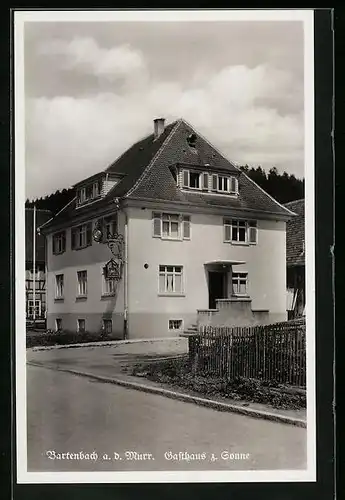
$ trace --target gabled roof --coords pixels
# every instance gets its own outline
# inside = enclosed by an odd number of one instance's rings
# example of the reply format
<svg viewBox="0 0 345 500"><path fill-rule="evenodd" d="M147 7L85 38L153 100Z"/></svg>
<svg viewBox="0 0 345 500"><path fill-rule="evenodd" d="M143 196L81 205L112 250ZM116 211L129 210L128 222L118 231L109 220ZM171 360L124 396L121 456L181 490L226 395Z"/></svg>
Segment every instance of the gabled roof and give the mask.
<svg viewBox="0 0 345 500"><path fill-rule="evenodd" d="M142 199L171 202L206 207L233 207L245 210L251 210L288 217L293 214L264 191L228 160L198 132L184 120L180 119L166 126L163 133L155 140L154 133L137 142L126 151L102 173L124 174L123 178L110 190L104 198L90 205L76 209L75 201L68 206L55 216L53 223L59 223L92 210L92 207L106 205L115 198ZM183 191L177 187L170 167L178 163L206 166L204 170L211 171L223 170L239 175L239 197L235 199L230 197ZM192 134L196 134L196 148L191 148L186 138Z"/></svg>
<svg viewBox="0 0 345 500"><path fill-rule="evenodd" d="M299 200L293 201L285 204L286 207L298 215L287 222L286 245L286 257L288 266L305 265L305 208L304 210L305 202L303 198Z"/></svg>
<svg viewBox="0 0 345 500"><path fill-rule="evenodd" d="M26 262L33 262L33 240L34 222L33 217L34 209L30 208L25 208L25 244L26 256L25 258ZM36 259L37 263L45 263L45 237L36 233ZM52 215L50 211L37 209L36 212L36 229L40 226L45 223L50 219Z"/></svg>

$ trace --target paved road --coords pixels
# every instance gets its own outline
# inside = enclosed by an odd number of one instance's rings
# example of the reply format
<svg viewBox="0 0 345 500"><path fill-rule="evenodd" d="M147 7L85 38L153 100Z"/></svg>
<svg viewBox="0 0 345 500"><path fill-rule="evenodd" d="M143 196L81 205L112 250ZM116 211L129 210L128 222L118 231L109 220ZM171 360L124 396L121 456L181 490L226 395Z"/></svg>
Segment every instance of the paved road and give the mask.
<svg viewBox="0 0 345 500"><path fill-rule="evenodd" d="M45 368L28 366L28 471L35 471L184 470L219 470L302 469L306 467L306 429L229 413L224 413L190 404L109 384L92 381L86 378ZM47 450L55 451L57 455L63 453L98 453L98 461L80 460L69 457L60 460L48 458ZM163 456L167 452L196 454L206 453L206 460L169 460ZM150 454L154 460L127 460L126 451ZM247 457L240 460L231 460L231 455L221 458L222 451L232 453L241 453ZM212 453L218 458L215 462L209 461ZM118 453L122 460L114 460L114 453ZM107 454L109 459L103 460L103 454Z"/></svg>

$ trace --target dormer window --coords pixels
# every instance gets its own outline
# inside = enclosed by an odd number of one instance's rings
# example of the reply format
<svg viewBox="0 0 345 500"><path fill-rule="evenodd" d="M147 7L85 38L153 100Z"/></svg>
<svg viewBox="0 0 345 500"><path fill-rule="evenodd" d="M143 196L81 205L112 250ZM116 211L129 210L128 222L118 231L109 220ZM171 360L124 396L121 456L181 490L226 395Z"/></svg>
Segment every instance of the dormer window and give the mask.
<svg viewBox="0 0 345 500"><path fill-rule="evenodd" d="M77 204L79 205L85 203L94 199L100 196L102 187L102 182L99 180L82 187L77 190Z"/></svg>
<svg viewBox="0 0 345 500"><path fill-rule="evenodd" d="M234 176L222 174L215 174L207 172L198 171L197 169L182 169L182 188L202 190L204 192L212 192L222 194L238 194L238 179Z"/></svg>

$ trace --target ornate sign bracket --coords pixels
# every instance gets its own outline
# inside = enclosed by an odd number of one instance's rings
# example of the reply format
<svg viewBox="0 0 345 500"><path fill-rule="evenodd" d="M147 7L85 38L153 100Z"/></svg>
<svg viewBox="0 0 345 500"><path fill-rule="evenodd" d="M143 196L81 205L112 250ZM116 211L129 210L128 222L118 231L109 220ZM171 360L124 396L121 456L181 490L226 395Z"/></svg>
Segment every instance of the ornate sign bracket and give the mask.
<svg viewBox="0 0 345 500"><path fill-rule="evenodd" d="M106 243L113 256L111 260L107 263L104 269L105 278L111 280L119 281L122 276L123 263L124 249L124 239L122 235L118 233L111 234L107 234ZM98 243L104 241L104 231L102 221L98 220L96 224L93 233L93 239Z"/></svg>

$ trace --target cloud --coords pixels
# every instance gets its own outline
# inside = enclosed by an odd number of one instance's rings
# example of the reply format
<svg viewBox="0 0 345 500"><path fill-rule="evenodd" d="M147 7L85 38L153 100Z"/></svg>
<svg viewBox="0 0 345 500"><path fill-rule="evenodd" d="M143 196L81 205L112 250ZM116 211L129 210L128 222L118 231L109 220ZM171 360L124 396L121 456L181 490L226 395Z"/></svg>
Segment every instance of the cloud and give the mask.
<svg viewBox="0 0 345 500"><path fill-rule="evenodd" d="M277 69L269 65L259 65L253 68L241 65L223 67L219 72L205 74L201 70L186 86L177 80L161 81L150 77L150 65L138 51L128 46L113 47L107 50L100 48L94 40L86 38L67 42L55 41L44 49L46 54L58 54L64 59L60 62L71 70L93 73L105 79L123 76L131 83L123 86L121 92L117 90L78 97L64 96L32 98L26 102L27 130L27 197L37 197L68 186L103 169L135 141L152 131L152 119L158 116L165 116L168 121L182 117L192 124L230 159L237 162L258 165L268 168L273 167L303 176L303 115L300 106L290 108L289 99L302 102L304 89L297 86L290 72Z"/></svg>
<svg viewBox="0 0 345 500"><path fill-rule="evenodd" d="M39 47L38 52L42 55L51 57L56 56L60 57L60 63L63 69L68 70L73 70L111 79L121 77L125 77L144 70L145 64L141 52L137 50L133 50L128 44L117 46L109 49L101 48L93 38L85 37L76 37L70 41L55 39L49 41Z"/></svg>

